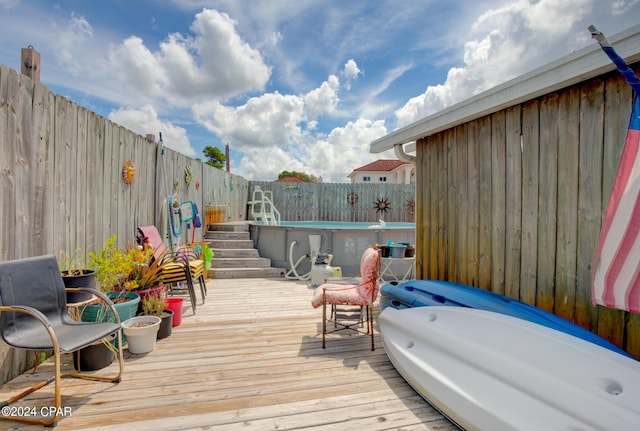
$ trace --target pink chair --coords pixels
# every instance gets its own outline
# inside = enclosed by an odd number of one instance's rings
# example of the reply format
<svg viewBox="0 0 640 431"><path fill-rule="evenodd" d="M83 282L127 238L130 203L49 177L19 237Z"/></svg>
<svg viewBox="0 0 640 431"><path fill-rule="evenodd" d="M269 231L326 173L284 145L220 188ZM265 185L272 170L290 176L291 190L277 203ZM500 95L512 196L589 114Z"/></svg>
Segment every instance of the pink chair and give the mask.
<svg viewBox="0 0 640 431"><path fill-rule="evenodd" d="M138 244L146 248L151 247L154 252L154 259L162 259L162 276L165 284L170 285L185 282L194 314L196 310L196 295L194 285L194 280L199 280L202 296L202 300L204 304L206 293L206 288L204 282L205 275L202 270L198 270L201 262L204 269L204 264L190 247L182 247L176 252L171 252L166 246L156 226L148 226L138 227L138 234L136 238Z"/></svg>
<svg viewBox="0 0 640 431"><path fill-rule="evenodd" d="M363 254L360 265L361 277L359 284L323 284L315 290L312 302L314 309L323 306L322 347L325 348L326 334L344 330L349 330L369 335L371 339L371 351L375 350L373 324L373 304L377 297L379 289L378 277L380 258L380 251L370 246ZM360 319L354 323L344 323L339 321L336 306L340 305L360 306ZM358 328L363 320L361 315L364 310L367 320L366 333ZM333 330L327 332L327 322L335 324ZM327 318L327 305L331 305L331 314Z"/></svg>

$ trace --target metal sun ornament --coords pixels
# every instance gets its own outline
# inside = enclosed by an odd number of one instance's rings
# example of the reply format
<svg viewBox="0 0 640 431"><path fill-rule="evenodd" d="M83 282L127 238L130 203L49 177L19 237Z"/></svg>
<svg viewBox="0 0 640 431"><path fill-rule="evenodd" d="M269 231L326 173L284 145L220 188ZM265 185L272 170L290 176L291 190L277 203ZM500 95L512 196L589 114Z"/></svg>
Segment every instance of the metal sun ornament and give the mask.
<svg viewBox="0 0 640 431"><path fill-rule="evenodd" d="M391 208L389 203L388 198L379 198L375 201L373 209L376 209L376 213L381 213L386 214Z"/></svg>

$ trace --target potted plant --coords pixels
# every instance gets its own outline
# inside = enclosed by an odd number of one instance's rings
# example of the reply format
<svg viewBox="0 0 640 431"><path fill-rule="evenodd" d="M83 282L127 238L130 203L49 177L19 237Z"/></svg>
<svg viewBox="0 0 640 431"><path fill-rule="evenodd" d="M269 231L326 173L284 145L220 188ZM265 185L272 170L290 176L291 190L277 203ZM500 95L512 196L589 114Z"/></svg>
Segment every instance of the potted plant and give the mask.
<svg viewBox="0 0 640 431"><path fill-rule="evenodd" d="M157 339L162 339L171 335L172 331L173 311L168 308L168 303L163 295L151 295L141 300L143 315L151 315L160 317L161 321L157 335Z"/></svg>
<svg viewBox="0 0 640 431"><path fill-rule="evenodd" d="M165 289L163 284L162 271L162 259L154 259L152 250L146 249L139 246L128 249L126 259L131 262L131 268L122 282L122 289L129 292L135 292L141 297L141 301L138 312L142 313L142 301L147 298L154 296L159 297L163 296Z"/></svg>
<svg viewBox="0 0 640 431"><path fill-rule="evenodd" d="M58 257L58 262L60 269L62 279L66 288L95 288L95 277L96 271L87 267L86 261L80 249L76 249L71 255L67 254L64 250L60 250ZM79 303L91 299L93 295L88 292L66 292L67 304Z"/></svg>
<svg viewBox="0 0 640 431"><path fill-rule="evenodd" d="M143 315L130 318L122 322L123 333L127 338L128 349L131 354L144 354L153 350L157 338L157 334L161 320L158 316L147 316Z"/></svg>
<svg viewBox="0 0 640 431"><path fill-rule="evenodd" d="M123 289L122 284L134 268L133 261L126 251L116 245L116 236L112 236L105 242L105 246L99 251L89 253L90 264L96 271L95 278L99 285L99 289L111 299L121 322L136 315L140 297L137 293ZM83 321L115 321L115 316L111 316L105 305L87 305L80 308L79 313Z"/></svg>

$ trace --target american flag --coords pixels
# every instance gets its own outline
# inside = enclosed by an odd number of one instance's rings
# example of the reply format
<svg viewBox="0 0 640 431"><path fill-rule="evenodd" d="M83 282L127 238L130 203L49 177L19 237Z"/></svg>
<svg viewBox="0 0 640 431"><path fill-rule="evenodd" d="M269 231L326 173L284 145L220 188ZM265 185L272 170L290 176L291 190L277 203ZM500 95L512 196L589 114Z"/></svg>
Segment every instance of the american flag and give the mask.
<svg viewBox="0 0 640 431"><path fill-rule="evenodd" d="M633 71L615 51L601 33L590 26L591 32L634 90L633 106L628 131L597 244L592 274L592 296L593 302L607 307L621 309L640 314L640 96L640 80Z"/></svg>

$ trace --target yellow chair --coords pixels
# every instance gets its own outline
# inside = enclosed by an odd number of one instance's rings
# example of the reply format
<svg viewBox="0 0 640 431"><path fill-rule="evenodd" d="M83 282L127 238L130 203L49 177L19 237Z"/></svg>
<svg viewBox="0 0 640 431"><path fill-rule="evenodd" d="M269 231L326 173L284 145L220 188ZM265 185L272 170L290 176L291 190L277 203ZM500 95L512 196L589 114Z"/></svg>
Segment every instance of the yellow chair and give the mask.
<svg viewBox="0 0 640 431"><path fill-rule="evenodd" d="M173 285L184 282L186 285L194 314L196 310L196 295L193 282L195 278L192 270L192 266L196 272L199 272L197 263L193 265L189 261L197 256L189 247L185 247L176 252L169 251L163 241L159 232L155 226L138 227L137 243L145 247L150 247L154 252L154 258L162 260L162 274L163 282L168 285ZM205 297L204 283L202 274L198 276L203 298L203 304ZM204 268L204 261L201 266Z"/></svg>

